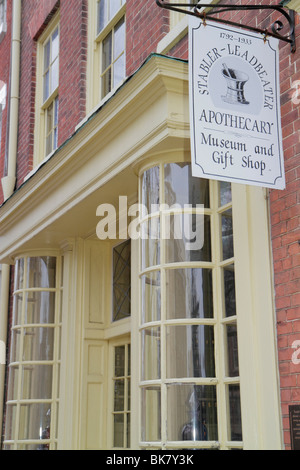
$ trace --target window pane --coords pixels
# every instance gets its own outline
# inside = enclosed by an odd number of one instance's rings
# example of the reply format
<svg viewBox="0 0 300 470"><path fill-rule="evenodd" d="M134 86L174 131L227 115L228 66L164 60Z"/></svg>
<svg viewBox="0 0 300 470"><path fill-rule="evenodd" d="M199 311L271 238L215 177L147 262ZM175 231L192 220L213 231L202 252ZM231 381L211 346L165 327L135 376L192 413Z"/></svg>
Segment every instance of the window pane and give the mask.
<svg viewBox="0 0 300 470"><path fill-rule="evenodd" d="M115 87L124 79L125 75L125 55L123 52L123 54L115 63L113 69L113 87Z"/></svg>
<svg viewBox="0 0 300 470"><path fill-rule="evenodd" d="M54 317L55 313L55 292L31 292L26 295L25 321L25 324L50 324L54 323L55 319Z"/></svg>
<svg viewBox="0 0 300 470"><path fill-rule="evenodd" d="M44 77L44 101L46 101L50 94L50 71L48 70Z"/></svg>
<svg viewBox="0 0 300 470"><path fill-rule="evenodd" d="M230 418L230 434L229 439L232 441L242 441L243 438L242 433L241 409L240 402L240 385L229 385L228 390L229 396Z"/></svg>
<svg viewBox="0 0 300 470"><path fill-rule="evenodd" d="M118 447L123 448L124 446L124 415L122 414L116 414L118 415L114 415L114 447Z"/></svg>
<svg viewBox="0 0 300 470"><path fill-rule="evenodd" d="M160 271L155 271L157 272L149 273L142 277L142 323L148 323L146 322L156 321L160 320L161 316L161 294L160 275Z"/></svg>
<svg viewBox="0 0 300 470"><path fill-rule="evenodd" d="M102 77L101 84L102 82L101 92L101 96L103 97L107 95L111 90L112 71L110 67L108 70Z"/></svg>
<svg viewBox="0 0 300 470"><path fill-rule="evenodd" d="M224 268L224 295L225 313L226 317L235 316L236 314L236 306L235 283L235 278L234 265L231 265Z"/></svg>
<svg viewBox="0 0 300 470"><path fill-rule="evenodd" d="M167 327L167 378L215 377L215 364L214 341L214 327L210 326L198 326L191 325L187 326L171 326Z"/></svg>
<svg viewBox="0 0 300 470"><path fill-rule="evenodd" d="M123 53L125 48L125 25L124 18L119 21L119 23L115 26L114 33L114 55L113 57L115 61L117 59L119 55Z"/></svg>
<svg viewBox="0 0 300 470"><path fill-rule="evenodd" d="M226 372L227 377L238 377L239 375L238 347L237 332L237 327L236 323L231 325L227 325L226 328L227 351Z"/></svg>
<svg viewBox="0 0 300 470"><path fill-rule="evenodd" d="M51 58L52 62L58 57L59 51L59 37L58 28L57 28L52 35L52 56Z"/></svg>
<svg viewBox="0 0 300 470"><path fill-rule="evenodd" d="M50 54L51 46L50 39L45 46L44 49L44 72L45 72L49 69L50 63Z"/></svg>
<svg viewBox="0 0 300 470"><path fill-rule="evenodd" d="M112 61L112 33L111 33L103 40L102 47L102 72L103 72L111 65Z"/></svg>
<svg viewBox="0 0 300 470"><path fill-rule="evenodd" d="M27 287L30 288L36 287L39 288L56 288L56 258L52 257L37 257L28 259L27 274Z"/></svg>
<svg viewBox="0 0 300 470"><path fill-rule="evenodd" d="M53 103L51 103L47 110L46 131L46 133L47 137L52 131L53 127Z"/></svg>
<svg viewBox="0 0 300 470"><path fill-rule="evenodd" d="M141 225L142 252L142 269L149 267L154 266L160 263L160 219L156 217L150 219L146 222Z"/></svg>
<svg viewBox="0 0 300 470"><path fill-rule="evenodd" d="M121 380L115 380L114 383L114 411L117 412L124 411L125 403L125 383L123 379Z"/></svg>
<svg viewBox="0 0 300 470"><path fill-rule="evenodd" d="M7 405L6 409L5 424L5 440L9 441L14 439L16 416L17 406L15 405Z"/></svg>
<svg viewBox="0 0 300 470"><path fill-rule="evenodd" d="M51 399L52 395L52 371L53 369L51 365L27 365L22 367L22 382L21 399L33 399L37 400L44 399Z"/></svg>
<svg viewBox="0 0 300 470"><path fill-rule="evenodd" d="M113 249L113 321L117 321L130 316L131 312L131 241L128 240Z"/></svg>
<svg viewBox="0 0 300 470"><path fill-rule="evenodd" d="M51 361L53 360L53 352L54 332L54 328L25 328L24 338L23 361L42 361L46 360Z"/></svg>
<svg viewBox="0 0 300 470"><path fill-rule="evenodd" d="M13 314L13 325L20 325L22 321L22 312L23 298L23 294L21 293L19 293L14 295Z"/></svg>
<svg viewBox="0 0 300 470"><path fill-rule="evenodd" d="M121 5L121 1L119 0L110 0L109 3L109 19L110 19L116 14L119 9Z"/></svg>
<svg viewBox="0 0 300 470"><path fill-rule="evenodd" d="M149 380L160 379L161 375L161 339L160 337L161 331L159 327L155 327L153 328L148 328L142 332L142 380Z"/></svg>
<svg viewBox="0 0 300 470"><path fill-rule="evenodd" d="M232 210L228 210L222 214L222 234L223 256L223 260L231 258L234 256L233 241L233 233L232 214Z"/></svg>
<svg viewBox="0 0 300 470"><path fill-rule="evenodd" d="M19 259L16 261L15 270L15 291L19 290L23 288L24 270L24 259L22 258L23 259Z"/></svg>
<svg viewBox="0 0 300 470"><path fill-rule="evenodd" d="M59 101L57 97L54 102L55 111L54 112L54 126L57 126L58 124L58 119L59 105Z"/></svg>
<svg viewBox="0 0 300 470"><path fill-rule="evenodd" d="M191 318L213 318L213 301L212 278L212 271L207 269L171 269L166 271L167 284L168 288L166 294L166 311L168 319Z"/></svg>
<svg viewBox="0 0 300 470"><path fill-rule="evenodd" d="M57 86L58 88L59 78L59 62L58 57L53 63L51 69L51 93L56 90Z"/></svg>
<svg viewBox="0 0 300 470"><path fill-rule="evenodd" d="M107 12L107 0L100 0L98 3L98 20L97 33L100 33L104 27L106 23L106 17L105 13Z"/></svg>
<svg viewBox="0 0 300 470"><path fill-rule="evenodd" d="M231 202L232 201L231 184L232 183L224 182L220 182L220 206L222 206Z"/></svg>
<svg viewBox="0 0 300 470"><path fill-rule="evenodd" d="M160 188L160 174L159 167L155 167L148 170L143 174L142 179L142 203L145 208L147 212L142 215L146 215L159 210L158 206L160 202L159 190Z"/></svg>
<svg viewBox="0 0 300 470"><path fill-rule="evenodd" d="M125 346L117 346L119 347L115 347L115 359L114 376L117 377L124 377L125 375Z"/></svg>
<svg viewBox="0 0 300 470"><path fill-rule="evenodd" d="M178 204L183 207L185 204L189 204L194 207L198 204L202 204L206 207L209 207L209 180L192 177L191 169L191 165L187 163L174 163L165 165L165 202L170 206L174 204Z"/></svg>
<svg viewBox="0 0 300 470"><path fill-rule="evenodd" d="M50 416L51 404L29 404L27 405L22 405L20 411L20 419L19 438L20 440L49 439L50 435L50 422L51 414Z"/></svg>
<svg viewBox="0 0 300 470"><path fill-rule="evenodd" d="M161 441L161 392L160 387L153 387L149 387L142 390L142 428L141 433L142 437L142 441Z"/></svg>
<svg viewBox="0 0 300 470"><path fill-rule="evenodd" d="M191 385L187 384L175 385L168 385L168 411L167 436L168 440L173 441L183 440L200 441L218 440L217 413L216 386Z"/></svg>
<svg viewBox="0 0 300 470"><path fill-rule="evenodd" d="M210 216L196 215L194 217L195 226L193 238L187 237L188 233L191 233L189 228L190 226L189 218L182 215L169 215L165 215L165 226L169 228L170 240L166 234L166 263L192 261L211 261L211 237ZM199 235L203 242L199 244ZM198 227L200 227L200 231L198 235ZM197 249L192 249L197 246Z"/></svg>
<svg viewBox="0 0 300 470"><path fill-rule="evenodd" d="M8 401L15 400L18 398L18 387L19 371L19 367L17 366L10 366L9 370L8 393L7 398Z"/></svg>

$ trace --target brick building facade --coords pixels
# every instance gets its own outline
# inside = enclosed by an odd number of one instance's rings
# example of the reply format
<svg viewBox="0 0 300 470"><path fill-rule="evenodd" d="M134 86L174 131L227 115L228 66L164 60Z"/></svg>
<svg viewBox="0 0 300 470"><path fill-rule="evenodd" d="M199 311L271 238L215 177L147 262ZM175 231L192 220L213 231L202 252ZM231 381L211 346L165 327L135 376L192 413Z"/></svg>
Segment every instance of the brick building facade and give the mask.
<svg viewBox="0 0 300 470"><path fill-rule="evenodd" d="M128 448L179 449L209 448L232 449L292 449L289 412L291 405L300 405L300 109L299 13L295 13L297 50L292 55L289 44L280 45L280 76L282 129L286 179L286 190L268 190L206 181L195 182L189 173L190 155L188 101L188 18L158 7L153 0L99 0L1 0L5 11L5 28L0 44L0 85L5 101L2 105L0 161L0 261L2 268L0 299L0 344L6 344L6 366L1 365L0 398L3 403L3 449L117 449ZM114 206L120 227L124 216L119 196L127 197L128 204L177 201L183 185L197 187L205 205L210 241L207 251L194 259L182 256L182 248L160 241L159 245L127 238L100 240L99 216L107 215L106 228L113 224L109 207ZM272 22L265 12L230 12L230 20L265 28ZM234 252L223 259L219 252L224 239L222 225L225 217L230 221ZM165 214L149 213L140 226L157 219L163 228ZM203 310L194 317L188 308L196 300ZM10 92L18 79L19 100ZM186 313L176 311L184 296ZM110 204L103 213L98 206L102 204ZM17 146L13 157L13 140Z"/></svg>

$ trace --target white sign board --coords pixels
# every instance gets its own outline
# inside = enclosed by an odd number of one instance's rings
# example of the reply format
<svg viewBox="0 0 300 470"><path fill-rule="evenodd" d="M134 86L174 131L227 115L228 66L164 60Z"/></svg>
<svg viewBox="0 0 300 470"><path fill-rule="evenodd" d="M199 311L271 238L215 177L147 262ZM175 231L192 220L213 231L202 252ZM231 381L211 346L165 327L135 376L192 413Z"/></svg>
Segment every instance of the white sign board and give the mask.
<svg viewBox="0 0 300 470"><path fill-rule="evenodd" d="M270 37L265 38L259 34L209 22L204 25L200 19L191 16L189 28L190 103L192 168L193 175L199 177L279 189L285 189L284 157L283 156L280 106L279 53L278 39Z"/></svg>

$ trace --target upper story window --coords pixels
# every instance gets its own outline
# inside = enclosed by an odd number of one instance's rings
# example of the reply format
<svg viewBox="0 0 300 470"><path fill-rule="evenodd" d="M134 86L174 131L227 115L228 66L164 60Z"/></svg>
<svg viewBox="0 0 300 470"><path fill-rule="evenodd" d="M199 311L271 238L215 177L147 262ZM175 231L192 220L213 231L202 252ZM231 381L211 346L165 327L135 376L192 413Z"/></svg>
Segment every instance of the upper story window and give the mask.
<svg viewBox="0 0 300 470"><path fill-rule="evenodd" d="M57 26L46 42L43 47L44 51L43 78L43 96L45 115L45 157L57 148L58 140L58 96L59 74L59 26Z"/></svg>
<svg viewBox="0 0 300 470"><path fill-rule="evenodd" d="M89 28L89 62L88 66L90 87L88 85L88 107L90 111L104 98L121 84L126 75L126 65L125 61L126 47L125 20L126 4L126 0L91 0L91 10Z"/></svg>
<svg viewBox="0 0 300 470"><path fill-rule="evenodd" d="M0 42L1 42L5 35L7 29L6 16L6 0L0 0Z"/></svg>
<svg viewBox="0 0 300 470"><path fill-rule="evenodd" d="M58 137L59 93L59 42L60 38L59 17L57 15L51 24L44 33L38 44L37 57L37 85L36 108L35 150L35 163L38 164L58 147Z"/></svg>
<svg viewBox="0 0 300 470"><path fill-rule="evenodd" d="M99 0L97 7L97 32L98 54L100 54L100 98L101 100L125 78L125 19L123 7L125 0Z"/></svg>
<svg viewBox="0 0 300 470"><path fill-rule="evenodd" d="M0 149L1 147L2 129L2 113L5 108L6 102L6 92L7 88L5 83L4 82L0 80Z"/></svg>

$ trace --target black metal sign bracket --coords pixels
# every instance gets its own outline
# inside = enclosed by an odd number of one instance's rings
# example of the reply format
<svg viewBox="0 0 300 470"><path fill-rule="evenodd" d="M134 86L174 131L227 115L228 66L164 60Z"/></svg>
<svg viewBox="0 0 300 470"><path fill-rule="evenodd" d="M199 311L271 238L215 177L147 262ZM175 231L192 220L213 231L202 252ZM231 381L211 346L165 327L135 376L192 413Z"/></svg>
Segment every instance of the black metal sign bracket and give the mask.
<svg viewBox="0 0 300 470"><path fill-rule="evenodd" d="M268 5L264 4L256 5L236 5L217 3L219 4L210 4L202 3L202 1L186 3L174 3L163 0L155 0L158 6L166 9L195 16L201 19L205 22L206 19L221 23L246 29L260 33L266 38L268 36L274 37L285 42L290 43L292 53L296 52L295 21L295 11L287 9L281 5ZM276 20L269 29L263 29L230 21L220 17L214 16L231 11L250 11L265 10L270 12L277 12L285 18ZM281 34L281 32L287 29L288 27L288 32Z"/></svg>

